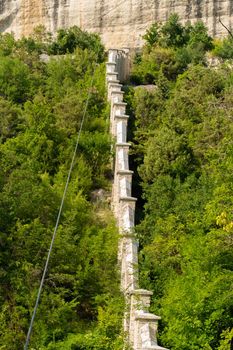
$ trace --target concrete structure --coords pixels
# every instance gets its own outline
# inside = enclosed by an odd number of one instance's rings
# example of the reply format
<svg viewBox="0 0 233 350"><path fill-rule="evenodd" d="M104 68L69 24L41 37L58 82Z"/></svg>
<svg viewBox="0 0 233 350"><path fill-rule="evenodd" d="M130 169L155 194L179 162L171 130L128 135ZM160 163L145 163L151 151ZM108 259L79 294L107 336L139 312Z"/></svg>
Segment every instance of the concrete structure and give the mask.
<svg viewBox="0 0 233 350"><path fill-rule="evenodd" d="M122 48L128 47L133 48L141 47L143 42L142 37L148 27L156 21L165 22L170 14L175 12L179 15L182 22L190 21L194 22L201 19L207 26L211 35L218 36L227 35L226 31L219 21L219 17L228 28L232 30L233 24L233 0L133 0L53 0L0 0L0 30L9 32L13 31L19 37L32 33L34 27L40 24L44 25L49 31L53 33L60 28L66 28L75 25L79 26L85 30L99 33L103 41L107 48L113 47Z"/></svg>
<svg viewBox="0 0 233 350"><path fill-rule="evenodd" d="M128 75L128 64L126 63L128 51L110 49L109 52L109 60L107 64L107 84L109 101L111 105L110 122L110 132L115 140L114 177L112 192L112 209L114 213L119 230L120 235L118 257L121 275L121 289L124 294L127 308L124 321L124 329L128 337L127 341L131 344L133 350L166 350L157 344L157 339L156 335L157 331L159 317L149 312L150 300L152 292L145 290L139 289L138 272L138 243L134 233L135 211L136 198L132 197L132 177L133 173L129 168L129 151L130 145L127 141L127 123L129 118L126 114L126 103L123 102L123 94L119 82Z"/></svg>

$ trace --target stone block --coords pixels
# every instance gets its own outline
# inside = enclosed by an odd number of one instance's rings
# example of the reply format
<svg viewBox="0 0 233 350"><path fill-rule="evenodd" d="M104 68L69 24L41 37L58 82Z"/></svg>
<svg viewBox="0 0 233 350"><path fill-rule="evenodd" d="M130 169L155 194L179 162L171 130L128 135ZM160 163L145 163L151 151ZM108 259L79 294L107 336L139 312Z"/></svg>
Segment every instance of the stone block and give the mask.
<svg viewBox="0 0 233 350"><path fill-rule="evenodd" d="M121 84L110 81L108 83L108 100L111 101L111 92L114 91L121 91L122 86Z"/></svg>
<svg viewBox="0 0 233 350"><path fill-rule="evenodd" d="M123 98L124 92L122 91L112 90L111 93L111 101L112 103L123 102Z"/></svg>
<svg viewBox="0 0 233 350"><path fill-rule="evenodd" d="M127 170L118 170L114 175L114 182L112 188L112 209L114 213L117 220L118 226L119 224L119 210L120 204L119 206L120 197L125 196L131 196L131 191L132 177L133 171ZM124 179L125 178L127 183L126 184L122 184L122 179ZM122 188L121 186L123 186L123 190Z"/></svg>
<svg viewBox="0 0 233 350"><path fill-rule="evenodd" d="M121 197L131 197L131 191L132 177L132 173L130 172L127 174L126 175L123 171L123 174L115 173L114 180L112 195L113 197L112 199L114 203L114 213L116 208L117 212L116 210L116 216L119 215L119 202Z"/></svg>
<svg viewBox="0 0 233 350"><path fill-rule="evenodd" d="M113 80L107 80L107 76L106 78L107 84L108 87L110 84L118 84L121 82L117 79Z"/></svg>
<svg viewBox="0 0 233 350"><path fill-rule="evenodd" d="M115 116L120 116L125 115L126 107L126 103L122 102L113 102L115 101L111 102L110 122L110 129L111 135L116 136L114 135L116 126L115 125Z"/></svg>
<svg viewBox="0 0 233 350"><path fill-rule="evenodd" d="M128 105L124 102L114 102L112 107L114 116L122 116L126 114L126 105Z"/></svg>
<svg viewBox="0 0 233 350"><path fill-rule="evenodd" d="M135 310L140 311L146 313L149 311L151 297L153 294L153 292L143 289L137 289L139 290L134 290L131 295L131 305Z"/></svg>
<svg viewBox="0 0 233 350"><path fill-rule="evenodd" d="M129 75L129 67L130 69L129 60L129 49L127 48L124 49L110 49L108 52L108 62L115 63L116 63L116 70L119 74L119 80L121 81L126 81Z"/></svg>
<svg viewBox="0 0 233 350"><path fill-rule="evenodd" d="M121 253L121 288L125 295L130 295L131 291L138 287L138 244L134 237L128 236L122 238Z"/></svg>
<svg viewBox="0 0 233 350"><path fill-rule="evenodd" d="M106 72L107 74L110 73L116 72L116 63L114 62L107 62L106 65Z"/></svg>
<svg viewBox="0 0 233 350"><path fill-rule="evenodd" d="M114 72L110 72L106 74L106 78L107 82L112 82L118 80L117 77L118 79L118 73Z"/></svg>
<svg viewBox="0 0 233 350"><path fill-rule="evenodd" d="M118 51L117 49L111 49L111 47L108 51L108 62L115 63L116 63L117 59Z"/></svg>
<svg viewBox="0 0 233 350"><path fill-rule="evenodd" d="M114 120L114 125L115 127L113 131L114 136L116 136L116 139L117 143L126 143L127 139L127 125L128 119L126 118L119 118L115 117Z"/></svg>
<svg viewBox="0 0 233 350"><path fill-rule="evenodd" d="M134 228L135 216L135 207L136 201L137 199L133 197L120 197L119 208L119 225L120 233L132 233Z"/></svg>
<svg viewBox="0 0 233 350"><path fill-rule="evenodd" d="M124 176L119 176L119 198L124 197L131 197L132 177L133 176L127 175L122 175Z"/></svg>
<svg viewBox="0 0 233 350"><path fill-rule="evenodd" d="M116 149L115 168L115 172L117 172L120 170L129 170L129 150L130 144L128 143L117 143L116 145Z"/></svg>
<svg viewBox="0 0 233 350"><path fill-rule="evenodd" d="M153 293L150 291L142 289L138 289L131 292L130 315L129 332L129 336L130 342L134 350L148 350L150 349L166 350L165 348L158 346L157 342L157 338L158 320L160 320L160 317L149 312L150 303L150 299Z"/></svg>

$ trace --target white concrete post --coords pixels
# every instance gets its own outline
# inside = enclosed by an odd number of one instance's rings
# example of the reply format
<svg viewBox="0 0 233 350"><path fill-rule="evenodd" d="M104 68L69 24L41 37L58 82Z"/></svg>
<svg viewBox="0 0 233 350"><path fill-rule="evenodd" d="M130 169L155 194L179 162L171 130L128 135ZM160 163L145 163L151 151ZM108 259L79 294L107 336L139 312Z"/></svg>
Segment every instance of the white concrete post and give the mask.
<svg viewBox="0 0 233 350"><path fill-rule="evenodd" d="M115 91L115 90L111 92L111 111L113 111L113 113L111 115L111 134L115 136L114 134L115 126L115 121L114 108L116 104L121 103L119 104L123 103L123 97L124 93L121 91Z"/></svg>
<svg viewBox="0 0 233 350"><path fill-rule="evenodd" d="M107 75L109 73L117 72L116 69L116 63L114 62L107 62L106 65L106 71Z"/></svg>
<svg viewBox="0 0 233 350"><path fill-rule="evenodd" d="M133 349L138 350L144 349L147 350L151 349L158 350L166 350L165 348L158 346L156 333L158 328L158 321L160 317L150 313L149 311L150 303L150 299L153 293L149 291L141 289L132 291L131 296L130 322L129 327L129 334L130 342L133 346Z"/></svg>
<svg viewBox="0 0 233 350"><path fill-rule="evenodd" d="M113 82L118 81L118 73L114 72L110 72L106 74L107 82Z"/></svg>
<svg viewBox="0 0 233 350"><path fill-rule="evenodd" d="M116 143L116 153L115 170L116 172L119 170L129 170L129 150L130 144L128 143Z"/></svg>
<svg viewBox="0 0 233 350"><path fill-rule="evenodd" d="M117 136L113 134L115 129L115 117L117 116L121 116L125 115L126 109L126 103L124 102L113 101L112 103L111 101L111 105L110 122L110 131L113 136ZM119 96L118 97L119 99Z"/></svg>
<svg viewBox="0 0 233 350"><path fill-rule="evenodd" d="M119 143L125 143L127 140L127 128L128 120L129 116L125 115L121 116L122 115L115 115L114 117L114 121L113 125L115 126L115 129L112 130L114 136L116 136L116 141Z"/></svg>
<svg viewBox="0 0 233 350"><path fill-rule="evenodd" d="M111 101L111 93L113 90L116 91L121 91L122 86L121 84L110 81L109 80L108 87L108 100Z"/></svg>
<svg viewBox="0 0 233 350"><path fill-rule="evenodd" d="M114 113L115 116L122 116L126 114L126 105L128 105L124 102L118 102L113 103L113 106L112 106Z"/></svg>
<svg viewBox="0 0 233 350"><path fill-rule="evenodd" d="M118 49L109 49L108 52L108 61L112 63L116 63L117 59Z"/></svg>
<svg viewBox="0 0 233 350"><path fill-rule="evenodd" d="M134 289L138 287L138 258L137 256L138 244L134 237L128 237L126 236L121 239L121 288L124 294L130 294Z"/></svg>

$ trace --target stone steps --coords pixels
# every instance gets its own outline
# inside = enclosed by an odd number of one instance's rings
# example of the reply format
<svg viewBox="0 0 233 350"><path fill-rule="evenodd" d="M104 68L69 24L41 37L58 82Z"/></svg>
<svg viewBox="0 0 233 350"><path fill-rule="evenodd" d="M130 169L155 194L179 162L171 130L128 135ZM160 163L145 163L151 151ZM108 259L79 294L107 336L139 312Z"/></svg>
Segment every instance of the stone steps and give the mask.
<svg viewBox="0 0 233 350"><path fill-rule="evenodd" d="M157 339L156 334L160 317L154 315L149 312L150 300L152 292L143 289L139 289L138 276L138 243L134 233L135 212L136 198L132 197L132 180L133 172L129 168L129 153L130 143L127 142L127 128L129 116L125 114L127 104L123 100L123 94L121 82L121 77L127 77L127 72L123 70L130 65L126 61L128 51L110 49L109 53L106 72L106 79L108 91L108 98L111 105L110 120L110 132L115 141L114 149L115 153L114 166L114 176L111 205L115 216L119 231L120 236L119 243L118 259L121 272L121 289L125 296L126 303L128 309L125 314L124 325L124 330L128 336L127 340L131 345L133 350L168 350L157 345Z"/></svg>

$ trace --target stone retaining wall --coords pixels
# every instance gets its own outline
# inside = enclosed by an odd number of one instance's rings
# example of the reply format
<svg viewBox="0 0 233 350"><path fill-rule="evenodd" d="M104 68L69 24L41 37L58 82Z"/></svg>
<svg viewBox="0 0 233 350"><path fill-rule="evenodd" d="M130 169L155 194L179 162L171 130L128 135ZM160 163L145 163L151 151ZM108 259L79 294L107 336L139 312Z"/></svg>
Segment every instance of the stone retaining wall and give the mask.
<svg viewBox="0 0 233 350"><path fill-rule="evenodd" d="M125 298L127 310L125 314L124 325L124 329L127 335L127 340L131 345L133 350L167 350L158 345L156 336L159 317L149 312L150 300L152 292L145 290L139 288L138 271L138 243L134 231L136 198L132 197L132 180L133 172L129 168L129 153L130 143L127 142L127 125L129 116L126 113L126 103L123 102L123 94L121 82L126 78L129 73L128 50L120 50L110 49L108 57L106 79L107 80L108 98L111 105L110 122L110 132L115 141L114 148L114 178L112 192L112 199L111 203L118 227L120 235L118 257L121 275L121 288Z"/></svg>

